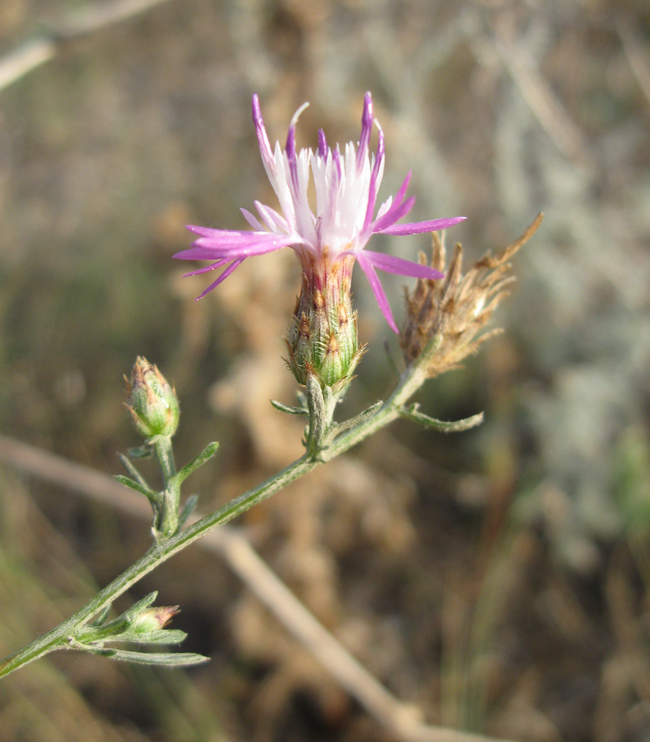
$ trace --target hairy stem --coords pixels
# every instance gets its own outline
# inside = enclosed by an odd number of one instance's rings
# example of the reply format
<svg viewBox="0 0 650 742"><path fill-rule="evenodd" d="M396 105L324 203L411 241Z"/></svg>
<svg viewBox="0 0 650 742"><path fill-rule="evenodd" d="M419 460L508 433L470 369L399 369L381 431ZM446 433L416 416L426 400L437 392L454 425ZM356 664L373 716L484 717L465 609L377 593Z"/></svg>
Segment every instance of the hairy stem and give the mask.
<svg viewBox="0 0 650 742"><path fill-rule="evenodd" d="M168 559L200 538L212 529L229 521L323 463L341 454L399 417L401 407L421 384L424 378L416 368L412 367L403 374L397 386L389 398L377 411L339 435L330 446L317 453L307 453L274 476L174 535L152 546L141 558L103 589L75 614L50 631L35 640L0 663L0 677L6 676L15 670L55 650L76 648L76 633L95 616L136 583Z"/></svg>
<svg viewBox="0 0 650 742"><path fill-rule="evenodd" d="M171 436L160 436L154 445L156 456L163 475L165 487L161 503L159 516L160 522L155 525L164 540L170 537L177 532L179 524L180 484L176 476L176 469L172 447Z"/></svg>

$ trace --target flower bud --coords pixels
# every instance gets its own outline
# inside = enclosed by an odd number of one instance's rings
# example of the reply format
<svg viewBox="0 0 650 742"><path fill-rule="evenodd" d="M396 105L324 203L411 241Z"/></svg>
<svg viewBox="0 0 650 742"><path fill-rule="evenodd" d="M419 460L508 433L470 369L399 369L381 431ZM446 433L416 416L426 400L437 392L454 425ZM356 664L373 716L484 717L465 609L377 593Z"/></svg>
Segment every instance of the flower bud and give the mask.
<svg viewBox="0 0 650 742"><path fill-rule="evenodd" d="M175 392L155 365L150 364L145 358L138 357L133 367L127 390L128 399L126 405L130 412L137 431L144 437L148 439L158 436L172 436L178 427L179 415L179 406Z"/></svg>
<svg viewBox="0 0 650 742"><path fill-rule="evenodd" d="M302 287L285 341L289 352L288 365L299 383L306 386L308 374L313 374L322 387L328 386L335 392L341 391L349 383L362 352L358 347L357 318L351 303L351 276L354 259L350 256L335 262L333 266L329 266L326 253L318 263L307 256L303 261Z"/></svg>
<svg viewBox="0 0 650 742"><path fill-rule="evenodd" d="M151 607L143 611L136 616L130 628L135 634L146 634L163 629L175 615L180 612L178 606L162 606L160 607Z"/></svg>

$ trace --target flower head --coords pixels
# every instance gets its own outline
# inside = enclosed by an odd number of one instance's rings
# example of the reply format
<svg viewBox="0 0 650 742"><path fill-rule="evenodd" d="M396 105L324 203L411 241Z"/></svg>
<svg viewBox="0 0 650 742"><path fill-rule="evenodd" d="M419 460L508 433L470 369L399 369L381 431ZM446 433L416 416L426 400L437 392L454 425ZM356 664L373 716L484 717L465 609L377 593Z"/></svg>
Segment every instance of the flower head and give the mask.
<svg viewBox="0 0 650 742"><path fill-rule="evenodd" d="M411 174L407 175L399 191L376 209L377 196L384 170L384 135L373 114L371 94L365 94L360 138L357 147L351 141L343 148L329 148L323 130L319 131L318 150L296 149L295 134L298 118L308 104L301 106L291 119L285 149L278 142L272 150L265 128L257 95L253 95L253 118L265 170L279 201L280 212L256 201L257 216L242 208L243 215L254 231L237 231L188 226L199 237L190 248L174 256L181 259L211 261L209 265L186 275L194 275L223 268L219 277L201 294L200 299L224 280L248 257L290 247L297 253L305 272L325 280L334 268L357 261L367 277L379 306L392 329L399 332L377 274L376 269L395 274L435 280L443 277L442 273L426 265L364 249L373 234L406 235L441 230L463 221L463 217L397 224L413 208L415 197L405 197ZM369 147L373 124L378 128L377 150L371 154ZM315 210L308 197L311 177L315 194Z"/></svg>
<svg viewBox="0 0 650 742"><path fill-rule="evenodd" d="M476 352L482 343L501 331L494 330L479 334L490 319L498 304L507 296L509 287L514 280L509 261L530 238L541 224L543 214L539 214L521 236L512 244L494 256L488 252L463 275L462 268L462 247L457 243L444 280L436 283L425 279L419 279L412 294L406 292L407 316L405 327L399 338L406 364L417 363L435 339L434 351L425 359L427 376L433 377L455 368L468 356ZM443 241L434 233L431 267L444 269L446 253ZM424 264L427 258L422 253L419 260Z"/></svg>

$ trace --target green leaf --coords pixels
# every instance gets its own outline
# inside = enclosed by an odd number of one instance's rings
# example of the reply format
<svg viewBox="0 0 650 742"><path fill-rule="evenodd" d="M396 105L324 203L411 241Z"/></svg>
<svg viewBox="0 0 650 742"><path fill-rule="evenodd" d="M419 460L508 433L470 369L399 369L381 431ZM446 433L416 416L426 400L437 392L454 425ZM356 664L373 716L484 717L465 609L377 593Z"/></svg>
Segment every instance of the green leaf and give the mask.
<svg viewBox="0 0 650 742"><path fill-rule="evenodd" d="M110 603L102 609L97 616L94 621L88 624L89 627L100 627L103 625L107 618L112 606Z"/></svg>
<svg viewBox="0 0 650 742"><path fill-rule="evenodd" d="M309 410L309 431L307 437L306 445L307 453L313 456L317 455L322 448L324 437L327 431L328 423L326 415L326 402L323 390L315 376L312 374L308 374L306 387L307 391L307 398ZM325 387L325 394L328 394L328 401L330 401L331 393L328 387Z"/></svg>
<svg viewBox="0 0 650 742"><path fill-rule="evenodd" d="M141 483L124 475L115 475L115 479L122 484L144 495L153 503L158 503L160 500L160 493L151 490L148 486L139 484Z"/></svg>
<svg viewBox="0 0 650 742"><path fill-rule="evenodd" d="M158 595L158 591L153 591L135 603L124 613L124 617L132 617L136 616L144 610L150 607L155 601Z"/></svg>
<svg viewBox="0 0 650 742"><path fill-rule="evenodd" d="M132 458L146 458L151 457L153 452L151 447L147 445L142 446L130 448L128 451L128 455Z"/></svg>
<svg viewBox="0 0 650 742"><path fill-rule="evenodd" d="M109 658L113 658L118 651L117 649L111 648L95 647L91 646L79 645L75 647L75 649L88 652L94 654Z"/></svg>
<svg viewBox="0 0 650 742"><path fill-rule="evenodd" d="M213 457L217 453L219 446L219 442L210 442L199 455L177 472L174 478L180 484L189 476Z"/></svg>
<svg viewBox="0 0 650 742"><path fill-rule="evenodd" d="M100 650L96 653L114 660L128 662L136 664L166 666L170 667L189 666L200 664L207 662L210 658L198 654L188 653L151 653L126 650L118 650L110 649L108 650Z"/></svg>
<svg viewBox="0 0 650 742"><path fill-rule="evenodd" d="M82 644L86 644L90 642L110 640L115 640L119 637L129 635L129 628L136 618L141 613L152 605L158 595L157 591L153 591L137 602L118 617L107 623L100 623L94 622L85 627L79 627L75 635L75 639ZM107 613L105 608L104 618Z"/></svg>
<svg viewBox="0 0 650 742"><path fill-rule="evenodd" d="M296 396L298 400L298 407L304 409L308 409L307 395L300 389L296 389Z"/></svg>
<svg viewBox="0 0 650 742"><path fill-rule="evenodd" d="M482 412L476 415L461 420L448 422L435 419L428 416L418 411L418 405L414 404L406 408L400 408L399 412L400 416L409 419L422 425L426 428L435 430L446 433L461 432L475 427L483 422L484 416Z"/></svg>
<svg viewBox="0 0 650 742"><path fill-rule="evenodd" d="M169 629L162 629L142 634L131 634L129 639L123 639L134 641L143 644L154 644L173 645L182 643L187 636L187 633L181 630Z"/></svg>
<svg viewBox="0 0 650 742"><path fill-rule="evenodd" d="M127 456L120 453L118 455L122 464L131 477L142 486L150 489L149 486L144 478L137 469Z"/></svg>
<svg viewBox="0 0 650 742"><path fill-rule="evenodd" d="M296 407L285 405L278 401L274 400L270 400L271 405L276 409L280 411L288 414L297 415L309 415L309 410L301 407Z"/></svg>

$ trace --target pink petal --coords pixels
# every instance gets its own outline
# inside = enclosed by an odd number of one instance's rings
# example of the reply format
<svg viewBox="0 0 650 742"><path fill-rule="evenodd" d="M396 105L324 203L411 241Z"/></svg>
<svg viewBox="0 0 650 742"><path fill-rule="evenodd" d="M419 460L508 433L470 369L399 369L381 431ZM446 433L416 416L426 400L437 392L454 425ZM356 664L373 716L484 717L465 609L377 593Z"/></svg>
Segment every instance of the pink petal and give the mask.
<svg viewBox="0 0 650 742"><path fill-rule="evenodd" d="M242 214L251 227L256 231L264 231L264 226L251 212L244 208L239 208Z"/></svg>
<svg viewBox="0 0 650 742"><path fill-rule="evenodd" d="M256 200L254 204L268 229L269 230L274 232L278 229L287 232L289 228L286 220L282 217L273 209Z"/></svg>
<svg viewBox="0 0 650 742"><path fill-rule="evenodd" d="M292 118L288 132L285 150L289 166L294 193L294 197L299 193L299 182L297 168L297 155L295 141L295 133L298 120L301 114L310 104L306 102L297 110Z"/></svg>
<svg viewBox="0 0 650 742"><path fill-rule="evenodd" d="M275 161L263 120L258 95L254 94L252 100L252 108L253 120L263 161L268 171L274 174L276 173Z"/></svg>
<svg viewBox="0 0 650 742"><path fill-rule="evenodd" d="M186 228L193 233L199 234L202 239L207 240L222 241L226 240L231 241L245 241L250 239L252 235L268 235L266 231L260 232L254 232L242 230L231 230L208 228L191 225L187 225Z"/></svg>
<svg viewBox="0 0 650 742"><path fill-rule="evenodd" d="M280 237L276 235L266 234L262 236L272 239L263 239L251 240L245 243L217 243L213 241L207 245L200 244L201 240L197 241L193 246L174 255L175 259L192 260L200 260L235 259L268 253L300 242L295 236Z"/></svg>
<svg viewBox="0 0 650 742"><path fill-rule="evenodd" d="M372 225L372 233L382 233L391 227L398 220L410 212L415 202L415 197L410 197L400 203L395 201L384 215L378 219Z"/></svg>
<svg viewBox="0 0 650 742"><path fill-rule="evenodd" d="M396 235L406 235L438 231L452 226L466 219L466 217L453 217L455 218L439 219L430 221L401 224L397 224L378 230L376 229L372 230L383 234Z"/></svg>
<svg viewBox="0 0 650 742"><path fill-rule="evenodd" d="M207 237L211 236L222 231L217 229L209 228L193 225L186 225L186 229L194 233Z"/></svg>
<svg viewBox="0 0 650 742"><path fill-rule="evenodd" d="M373 111L372 98L370 92L367 92L364 97L364 107L362 115L362 125L356 161L357 172L361 169L362 165L367 153L372 128L373 120Z"/></svg>
<svg viewBox="0 0 650 742"><path fill-rule="evenodd" d="M374 268L372 264L366 260L364 252L358 252L357 259L359 264L368 279L376 300L390 327L396 334L400 334L392 314L388 300Z"/></svg>
<svg viewBox="0 0 650 742"><path fill-rule="evenodd" d="M321 158L325 158L327 154L327 143L325 134L323 130L319 129L318 133L319 149L319 155Z"/></svg>
<svg viewBox="0 0 650 742"><path fill-rule="evenodd" d="M297 241L301 241L300 237L267 232L249 232L246 239L231 236L225 233L219 238L212 237L208 238L199 238L192 243L192 247L197 247L214 250L244 250L251 248L255 250L259 249L261 254Z"/></svg>
<svg viewBox="0 0 650 742"><path fill-rule="evenodd" d="M196 301L201 299L220 284L243 262L244 258L240 258L242 259L235 260L224 270L216 281L215 281L197 297Z"/></svg>
<svg viewBox="0 0 650 742"><path fill-rule="evenodd" d="M364 249L363 254L365 258L372 266L386 272L393 274L435 280L443 279L444 274L428 266L394 256L384 254Z"/></svg>
<svg viewBox="0 0 650 742"><path fill-rule="evenodd" d="M365 237L369 237L371 231L370 227L374 213L378 188L377 183L382 162L384 158L385 148L383 130L378 125L379 133L378 145L375 160L370 179L369 188L368 200L364 222L361 232Z"/></svg>
<svg viewBox="0 0 650 742"><path fill-rule="evenodd" d="M412 171L409 171L402 184L395 196L393 203L396 206L400 205L405 197L412 175Z"/></svg>
<svg viewBox="0 0 650 742"><path fill-rule="evenodd" d="M215 262L211 264L187 273L183 274L183 277L188 277L205 273L209 272L223 266L229 262L226 258L220 259Z"/></svg>

